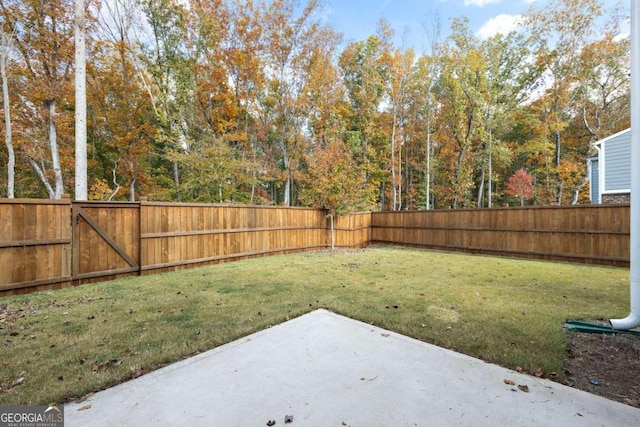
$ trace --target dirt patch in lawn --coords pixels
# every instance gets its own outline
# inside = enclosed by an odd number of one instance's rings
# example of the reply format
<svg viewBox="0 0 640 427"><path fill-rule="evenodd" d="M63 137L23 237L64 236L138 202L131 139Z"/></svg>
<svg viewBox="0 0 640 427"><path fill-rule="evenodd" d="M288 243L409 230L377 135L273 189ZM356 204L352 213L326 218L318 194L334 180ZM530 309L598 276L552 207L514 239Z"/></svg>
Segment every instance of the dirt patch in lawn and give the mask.
<svg viewBox="0 0 640 427"><path fill-rule="evenodd" d="M569 345L565 367L565 383L570 386L579 389L640 408L640 336L625 334L597 334L566 331Z"/></svg>

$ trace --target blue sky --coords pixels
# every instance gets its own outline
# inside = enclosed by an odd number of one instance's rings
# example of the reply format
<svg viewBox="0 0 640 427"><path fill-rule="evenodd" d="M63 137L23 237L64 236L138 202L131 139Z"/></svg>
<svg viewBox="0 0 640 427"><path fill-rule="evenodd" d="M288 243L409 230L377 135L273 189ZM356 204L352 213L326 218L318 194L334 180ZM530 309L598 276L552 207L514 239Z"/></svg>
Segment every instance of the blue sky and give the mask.
<svg viewBox="0 0 640 427"><path fill-rule="evenodd" d="M439 17L441 25L441 38L446 38L453 18L468 17L471 30L482 38L495 33L499 28L509 29L518 15L525 13L532 6L539 8L547 4L550 0L377 0L324 0L323 17L339 32L343 33L346 42L365 39L370 35L375 33L378 21L383 18L389 22L396 32L396 45L400 46L403 29L408 28L409 33L404 47L413 49L419 52L426 50L427 40L423 24L432 22L428 16L435 14ZM620 0L606 0L601 3L609 10L618 4ZM625 0L622 5L630 8L630 0Z"/></svg>

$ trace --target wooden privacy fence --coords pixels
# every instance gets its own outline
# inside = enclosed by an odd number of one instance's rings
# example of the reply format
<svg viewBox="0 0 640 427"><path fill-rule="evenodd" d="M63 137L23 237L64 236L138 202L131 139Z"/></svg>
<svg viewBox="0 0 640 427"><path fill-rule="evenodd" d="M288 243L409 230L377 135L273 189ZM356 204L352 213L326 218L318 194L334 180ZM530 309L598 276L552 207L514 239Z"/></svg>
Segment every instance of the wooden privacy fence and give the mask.
<svg viewBox="0 0 640 427"><path fill-rule="evenodd" d="M70 222L70 200L34 200L0 199L0 294L17 289L39 289L44 286L63 285L68 284L72 280L71 273L72 236Z"/></svg>
<svg viewBox="0 0 640 427"><path fill-rule="evenodd" d="M23 199L0 200L0 269L0 295L28 292L132 275L142 275L264 255L326 249L331 243L329 221L324 210L308 208L292 208L261 206L188 204L151 202L72 202L67 198L59 201ZM337 219L334 226L336 246L341 248L362 247L368 245L370 213L363 213Z"/></svg>
<svg viewBox="0 0 640 427"><path fill-rule="evenodd" d="M372 214L371 242L406 245L452 251L461 251L474 253L629 267L630 219L630 205L586 205L566 207L542 207L396 212L378 212Z"/></svg>
<svg viewBox="0 0 640 427"><path fill-rule="evenodd" d="M72 202L67 198L60 200L2 199L0 206L0 296L54 288L130 275L143 275L258 256L325 249L331 246L330 222L325 211L316 209L257 206L188 204L151 202ZM629 205L600 206L512 208L496 209L360 213L334 219L335 245L339 248L360 248L375 242L479 253L622 266L629 266Z"/></svg>

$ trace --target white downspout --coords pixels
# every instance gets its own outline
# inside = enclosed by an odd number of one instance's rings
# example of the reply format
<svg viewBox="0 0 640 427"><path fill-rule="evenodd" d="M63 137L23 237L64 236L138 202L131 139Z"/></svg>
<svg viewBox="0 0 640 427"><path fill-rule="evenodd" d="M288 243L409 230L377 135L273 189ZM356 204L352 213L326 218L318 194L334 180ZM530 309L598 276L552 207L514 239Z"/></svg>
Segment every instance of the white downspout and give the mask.
<svg viewBox="0 0 640 427"><path fill-rule="evenodd" d="M630 248L630 313L625 319L610 319L611 325L614 329L627 330L640 326L640 184L640 78L640 13L638 1L631 0L631 169Z"/></svg>
<svg viewBox="0 0 640 427"><path fill-rule="evenodd" d="M604 158L605 154L602 146L594 145L598 153L598 188L597 203L602 205L602 194L605 189L604 187L605 183L604 179L605 173L605 162Z"/></svg>

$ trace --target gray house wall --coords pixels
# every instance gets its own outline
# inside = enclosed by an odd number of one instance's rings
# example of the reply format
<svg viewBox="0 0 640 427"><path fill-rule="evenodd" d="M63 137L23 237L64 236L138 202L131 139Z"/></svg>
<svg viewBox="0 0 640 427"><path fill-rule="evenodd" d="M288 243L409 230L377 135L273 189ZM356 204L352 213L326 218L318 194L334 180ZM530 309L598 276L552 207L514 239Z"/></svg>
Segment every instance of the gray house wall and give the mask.
<svg viewBox="0 0 640 427"><path fill-rule="evenodd" d="M605 158L606 165L604 180L604 186L603 193L614 191L630 190L631 186L630 172L631 164L631 132L626 132L616 137L609 140L604 144Z"/></svg>
<svg viewBox="0 0 640 427"><path fill-rule="evenodd" d="M588 159L590 171L591 203L628 203L630 199L631 179L631 131L628 129L596 142L594 145L598 152L597 156Z"/></svg>

